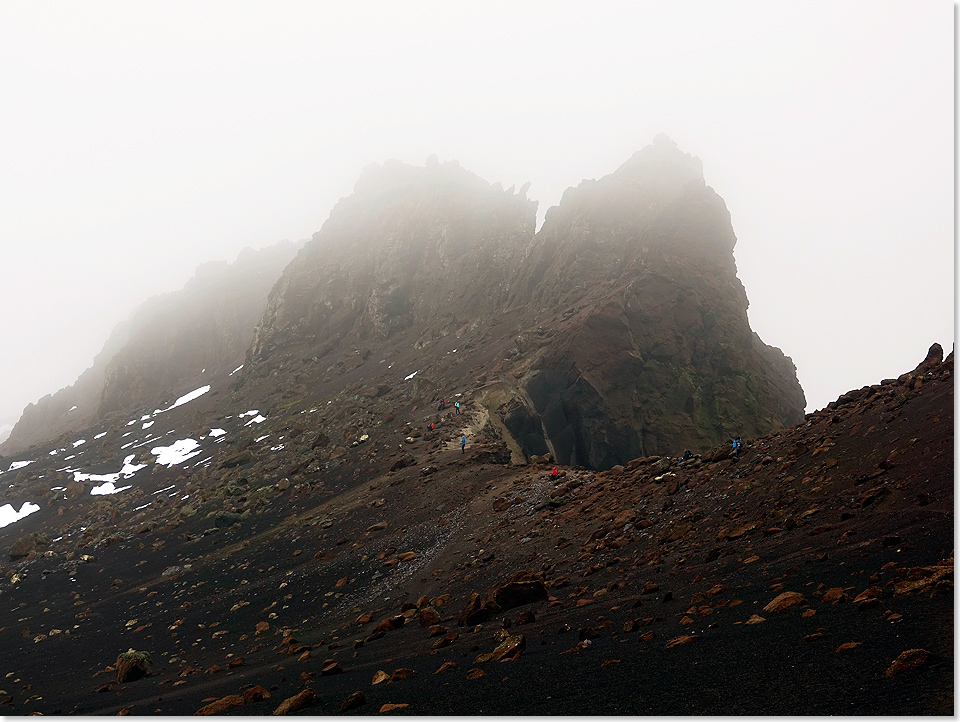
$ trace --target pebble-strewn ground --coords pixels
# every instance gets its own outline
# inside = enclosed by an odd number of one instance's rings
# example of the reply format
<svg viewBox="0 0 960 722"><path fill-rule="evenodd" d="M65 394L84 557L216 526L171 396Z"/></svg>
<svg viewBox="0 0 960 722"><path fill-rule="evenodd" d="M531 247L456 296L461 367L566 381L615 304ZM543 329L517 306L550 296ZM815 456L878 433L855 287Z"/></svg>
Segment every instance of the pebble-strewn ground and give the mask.
<svg viewBox="0 0 960 722"><path fill-rule="evenodd" d="M27 466L0 475L0 483L44 508L0 531L0 715L47 714L379 714L953 714L953 359L932 356L913 372L845 395L795 428L748 442L740 459L724 447L678 466L676 459L644 457L602 473L561 467L555 480L546 459L515 467L465 393L463 416L430 407L373 405L374 392L362 403L284 417L278 410L249 426L253 415L214 416L214 394L205 395L156 420L157 447L204 434L201 455L170 467L154 464L133 474L124 493L91 497L92 481L55 485L62 458L40 448ZM114 473L129 452L142 464L150 447L120 451L117 431L87 443L86 473ZM373 408L378 432L365 438L347 421ZM461 430L471 433L465 452L458 445Z"/></svg>

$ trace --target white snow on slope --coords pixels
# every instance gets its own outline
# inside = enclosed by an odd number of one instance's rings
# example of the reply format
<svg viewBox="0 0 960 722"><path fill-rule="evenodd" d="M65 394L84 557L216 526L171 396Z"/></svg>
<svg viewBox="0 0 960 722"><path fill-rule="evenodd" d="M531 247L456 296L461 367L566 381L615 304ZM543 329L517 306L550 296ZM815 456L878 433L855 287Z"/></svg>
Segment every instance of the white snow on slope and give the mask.
<svg viewBox="0 0 960 722"><path fill-rule="evenodd" d="M169 447L156 447L151 449L151 453L157 456L156 463L167 466L177 465L201 453L200 445L196 440L189 439L177 440Z"/></svg>
<svg viewBox="0 0 960 722"><path fill-rule="evenodd" d="M40 510L39 506L30 502L24 502L19 511L16 511L11 504L6 504L0 507L0 528L5 527L23 518L32 513Z"/></svg>

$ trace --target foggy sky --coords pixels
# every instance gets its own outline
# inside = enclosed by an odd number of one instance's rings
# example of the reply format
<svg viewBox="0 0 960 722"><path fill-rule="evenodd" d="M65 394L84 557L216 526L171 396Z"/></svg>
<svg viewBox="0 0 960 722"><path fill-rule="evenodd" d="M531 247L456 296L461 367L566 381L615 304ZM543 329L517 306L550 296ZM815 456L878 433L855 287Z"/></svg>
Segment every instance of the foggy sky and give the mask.
<svg viewBox="0 0 960 722"><path fill-rule="evenodd" d="M703 162L705 179L726 201L738 239L735 255L754 331L793 359L811 411L846 391L912 370L935 341L949 353L954 341L954 5L946 1L659 2L239 2L56 2L4 0L0 4L0 308L0 425L16 421L24 405L73 382L99 351L112 328L147 297L181 288L202 261L235 259L241 249L312 236L339 198L350 194L363 166L393 158L420 165L433 153L506 187L530 181L541 219L567 187L610 173L661 131Z"/></svg>

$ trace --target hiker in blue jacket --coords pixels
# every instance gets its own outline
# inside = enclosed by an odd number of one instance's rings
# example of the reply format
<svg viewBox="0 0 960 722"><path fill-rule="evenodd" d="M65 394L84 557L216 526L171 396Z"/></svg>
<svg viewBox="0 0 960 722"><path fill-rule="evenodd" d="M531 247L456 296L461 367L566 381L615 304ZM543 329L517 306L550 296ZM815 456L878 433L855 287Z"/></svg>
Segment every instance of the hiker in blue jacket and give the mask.
<svg viewBox="0 0 960 722"><path fill-rule="evenodd" d="M461 452L463 453L465 447L466 441L465 433L464 435L462 435L460 443L461 447Z"/></svg>

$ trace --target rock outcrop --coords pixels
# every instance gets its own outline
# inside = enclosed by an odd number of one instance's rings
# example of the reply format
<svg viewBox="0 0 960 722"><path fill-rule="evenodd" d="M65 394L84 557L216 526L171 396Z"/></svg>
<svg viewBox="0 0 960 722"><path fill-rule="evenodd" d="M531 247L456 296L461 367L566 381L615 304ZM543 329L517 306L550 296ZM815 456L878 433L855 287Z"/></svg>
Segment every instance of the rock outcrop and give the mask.
<svg viewBox="0 0 960 722"><path fill-rule="evenodd" d="M748 325L746 292L737 277L733 251L736 239L724 201L704 181L699 160L681 152L667 137L661 135L612 174L567 191L558 207L551 209L520 275L518 303L535 305L540 311L545 332L510 403L501 407L504 423L528 454L551 452L560 463L606 469L639 456L708 449L738 434L748 436L770 433L801 421L805 402L793 363L777 349L765 345Z"/></svg>
<svg viewBox="0 0 960 722"><path fill-rule="evenodd" d="M424 332L433 338L453 331L468 322L494 315L510 294L509 279L519 256L525 251L534 235L537 204L520 195L490 184L452 162L440 164L433 158L422 168L391 161L365 168L352 195L339 202L322 228L286 270L273 290L247 357L252 367L264 375L286 363L302 364L301 355L317 361L341 346L378 344L413 326L428 327Z"/></svg>
<svg viewBox="0 0 960 722"><path fill-rule="evenodd" d="M737 277L733 251L736 240L725 203L704 181L700 162L662 135L609 176L569 189L534 234L536 204L525 197L489 184L451 162L415 167L392 161L365 169L351 197L341 200L321 230L287 269L273 290L247 355L246 378L276 377L276 388L301 397L319 377L321 383L359 367L370 354L382 353L388 344L413 346L436 363L441 360L430 344L447 337L465 338L462 350L500 352L490 363L484 405L496 430L522 457L550 453L560 463L606 469L639 456L710 449L738 434L754 436L781 429L802 420L805 401L791 360L765 343L748 327L746 292ZM372 383L379 369L363 374Z"/></svg>

